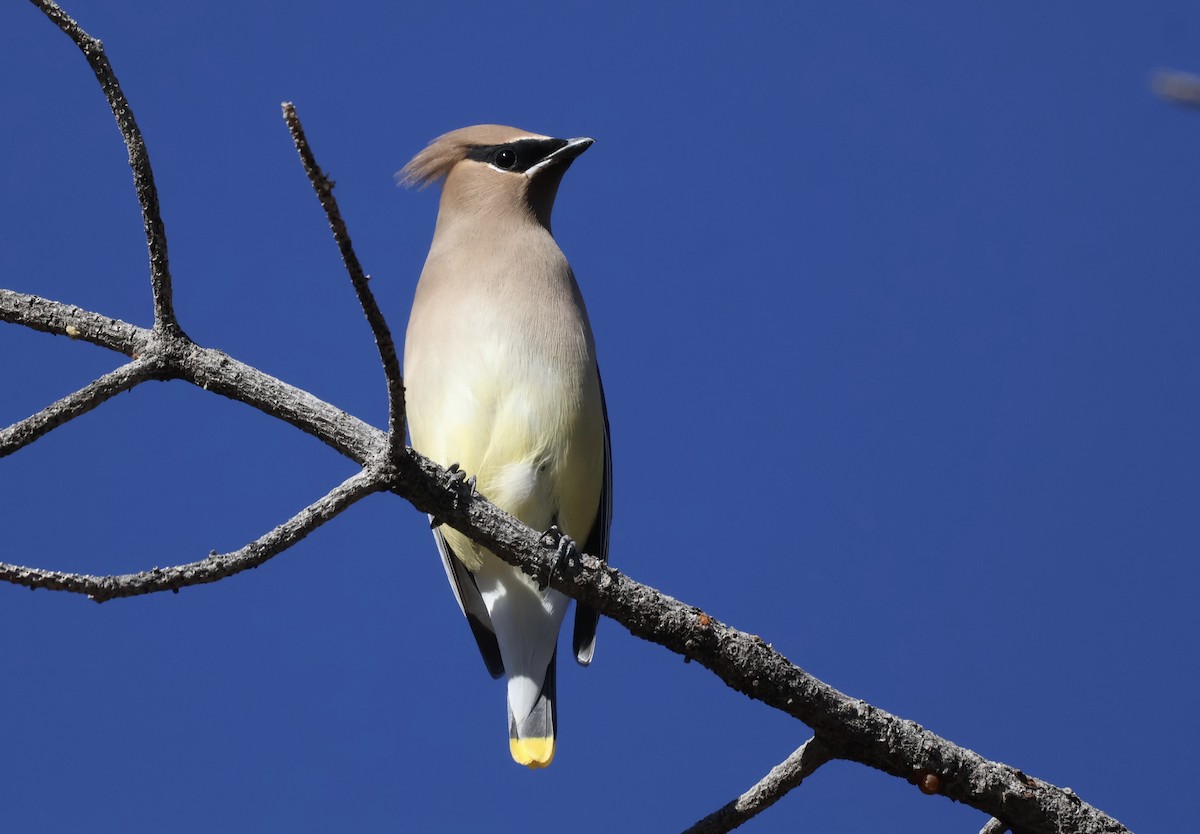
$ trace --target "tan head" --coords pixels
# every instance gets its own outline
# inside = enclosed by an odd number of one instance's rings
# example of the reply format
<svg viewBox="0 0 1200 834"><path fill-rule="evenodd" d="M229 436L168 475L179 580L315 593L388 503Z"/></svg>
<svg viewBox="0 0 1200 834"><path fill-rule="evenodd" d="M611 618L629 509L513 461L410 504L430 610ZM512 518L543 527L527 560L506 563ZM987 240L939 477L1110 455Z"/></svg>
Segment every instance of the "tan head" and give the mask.
<svg viewBox="0 0 1200 834"><path fill-rule="evenodd" d="M453 131L435 139L403 168L398 176L402 184L424 187L445 177L440 216L452 214L504 216L508 213L534 218L546 228L550 229L550 214L562 175L574 160L594 142L590 138L558 139L500 125L478 125Z"/></svg>

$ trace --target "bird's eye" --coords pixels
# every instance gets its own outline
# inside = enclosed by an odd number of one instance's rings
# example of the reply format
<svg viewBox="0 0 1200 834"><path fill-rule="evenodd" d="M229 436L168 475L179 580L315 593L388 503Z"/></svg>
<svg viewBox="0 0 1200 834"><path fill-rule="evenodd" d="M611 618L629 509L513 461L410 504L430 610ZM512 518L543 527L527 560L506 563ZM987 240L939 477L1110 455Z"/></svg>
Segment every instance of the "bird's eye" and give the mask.
<svg viewBox="0 0 1200 834"><path fill-rule="evenodd" d="M509 170L516 164L516 154L510 149L505 148L500 150L496 153L494 162L495 166L503 170Z"/></svg>

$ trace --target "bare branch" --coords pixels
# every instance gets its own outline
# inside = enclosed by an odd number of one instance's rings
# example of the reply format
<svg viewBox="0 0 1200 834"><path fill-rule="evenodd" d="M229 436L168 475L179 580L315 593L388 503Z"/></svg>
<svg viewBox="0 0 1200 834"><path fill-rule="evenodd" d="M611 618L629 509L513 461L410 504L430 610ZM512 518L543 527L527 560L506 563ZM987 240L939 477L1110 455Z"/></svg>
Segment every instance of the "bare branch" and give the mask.
<svg viewBox="0 0 1200 834"><path fill-rule="evenodd" d="M1038 834L1069 830L1081 834L1126 832L1125 828L1072 794L957 746L915 724L843 694L800 669L759 638L733 628L646 585L635 582L591 556L583 556L558 571L557 549L539 534L476 495L452 487L444 469L410 450L394 474L381 467L360 473L340 488L347 504L372 491L389 488L421 510L445 521L531 575L550 578L550 585L618 621L637 636L658 643L709 668L729 686L793 716L814 728L836 757L857 761L909 780L919 773L937 774L940 793ZM385 459L386 438L377 430L319 400L216 351L192 345L168 371L198 385L246 403L289 422L361 462ZM213 581L264 561L340 510L340 502L326 515L316 505L240 552L175 568L116 577L93 577L0 564L0 581L83 593L101 600ZM39 315L62 305L37 298Z"/></svg>
<svg viewBox="0 0 1200 834"><path fill-rule="evenodd" d="M369 276L365 275L353 247L333 192L335 183L326 176L317 163L293 104L285 101L282 105L283 116L310 182L327 217L346 268L374 336L384 368L389 398L389 449L394 459L403 453L405 432L405 408L403 383L395 345L389 327L369 287Z"/></svg>
<svg viewBox="0 0 1200 834"><path fill-rule="evenodd" d="M170 367L172 375L204 389L248 405L264 413L289 423L362 465L384 456L387 448L387 438L382 431L302 390L241 362L218 350L192 346L184 357Z"/></svg>
<svg viewBox="0 0 1200 834"><path fill-rule="evenodd" d="M622 624L633 634L703 664L734 689L797 718L812 728L837 758L854 760L907 780L933 776L934 791L1036 834L1069 831L1079 834L1117 834L1128 829L1071 793L956 745L914 723L850 697L805 672L757 636L732 628L706 613L629 578L594 557L585 555L559 567L556 545L480 497L446 486L445 471L413 452L401 462L396 492L426 513L447 523L511 564Z"/></svg>
<svg viewBox="0 0 1200 834"><path fill-rule="evenodd" d="M66 336L91 343L130 356L143 353L151 335L150 331L122 321L82 309L76 306L6 289L0 289L0 321L21 325L37 331Z"/></svg>
<svg viewBox="0 0 1200 834"><path fill-rule="evenodd" d="M443 520L531 575L550 578L552 586L619 622L634 634L702 663L733 688L796 717L814 729L836 757L857 761L909 780L921 773L936 775L940 793L1003 820L1025 832L1123 832L1127 829L1073 795L1006 765L988 761L912 723L847 696L804 672L759 638L737 630L650 587L637 583L588 555L557 571L557 548L477 495L467 495L452 487L443 469L412 451L400 459L385 488L409 500L418 509ZM71 322L79 321L80 337L115 350L156 352L163 363L162 378L178 377L287 421L362 464L387 457L387 439L382 432L316 398L213 349L154 338L148 331L53 301L0 290L0 318L50 332L65 332ZM177 587L151 572L118 578L89 577L0 566L0 581L112 597L107 585L118 582L127 595ZM220 576L202 573L204 582Z"/></svg>
<svg viewBox="0 0 1200 834"><path fill-rule="evenodd" d="M147 359L137 359L103 376L81 389L59 400L33 415L0 431L0 457L6 456L31 443L61 425L95 408L112 397L156 376L158 363Z"/></svg>
<svg viewBox="0 0 1200 834"><path fill-rule="evenodd" d="M683 834L725 834L772 805L833 757L831 752L817 737L808 740L757 783L740 796L687 829Z"/></svg>
<svg viewBox="0 0 1200 834"><path fill-rule="evenodd" d="M1160 70L1152 80L1152 87L1155 93L1165 99L1181 106L1200 108L1200 76L1182 72L1169 70Z"/></svg>
<svg viewBox="0 0 1200 834"><path fill-rule="evenodd" d="M996 818L992 818L981 829L980 834L1003 834L1009 830L1007 825Z"/></svg>
<svg viewBox="0 0 1200 834"><path fill-rule="evenodd" d="M273 530L236 551L225 554L212 553L204 560L167 568L156 568L139 573L108 576L90 576L0 563L0 580L36 589L40 588L84 594L98 602L168 590L177 591L183 587L214 582L259 565L294 545L320 526L365 496L384 488L385 480L376 468L362 470Z"/></svg>
<svg viewBox="0 0 1200 834"><path fill-rule="evenodd" d="M61 8L51 0L30 0L78 46L94 73L111 108L128 151L137 196L141 209L149 254L151 283L154 300L156 329L179 330L174 310L165 231L161 216L157 191L147 149L133 112L120 86L106 55L102 42L89 34Z"/></svg>
<svg viewBox="0 0 1200 834"><path fill-rule="evenodd" d="M450 486L444 469L410 451L386 486L422 511L441 519L533 576L551 576L552 586L610 616L637 635L702 663L731 687L792 715L811 726L837 757L857 761L910 780L919 772L937 775L939 792L1030 832L1121 832L1127 830L1075 796L1008 766L986 760L912 723L849 697L807 674L757 637L729 627L709 615L628 578L587 555L556 573L557 549L538 534L478 496L466 495ZM217 351L190 344L177 353L140 328L37 297L0 290L0 318L51 332L65 332L69 323L79 321L80 337L116 350L164 351L162 376L181 378L287 421L362 464L386 457L387 441L383 433L324 402ZM0 571L0 580L90 594L106 593L106 580L8 567ZM175 587L150 572L121 579L120 584L145 592Z"/></svg>
<svg viewBox="0 0 1200 834"><path fill-rule="evenodd" d="M0 288L0 320L55 334L68 335L118 352L160 362L155 379L180 379L248 405L299 428L362 465L385 453L386 436L377 429L306 392L234 359L221 351L198 346L181 336L157 335L150 330L56 301Z"/></svg>

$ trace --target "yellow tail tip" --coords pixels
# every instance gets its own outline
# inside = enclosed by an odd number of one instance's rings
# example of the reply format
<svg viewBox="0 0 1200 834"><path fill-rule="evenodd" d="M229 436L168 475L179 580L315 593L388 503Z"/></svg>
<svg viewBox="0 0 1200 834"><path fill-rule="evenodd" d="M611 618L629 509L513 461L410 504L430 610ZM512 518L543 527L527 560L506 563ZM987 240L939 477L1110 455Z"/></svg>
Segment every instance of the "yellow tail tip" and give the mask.
<svg viewBox="0 0 1200 834"><path fill-rule="evenodd" d="M513 760L532 769L539 769L548 766L554 758L555 750L555 738L525 738L523 739L510 739L510 750Z"/></svg>

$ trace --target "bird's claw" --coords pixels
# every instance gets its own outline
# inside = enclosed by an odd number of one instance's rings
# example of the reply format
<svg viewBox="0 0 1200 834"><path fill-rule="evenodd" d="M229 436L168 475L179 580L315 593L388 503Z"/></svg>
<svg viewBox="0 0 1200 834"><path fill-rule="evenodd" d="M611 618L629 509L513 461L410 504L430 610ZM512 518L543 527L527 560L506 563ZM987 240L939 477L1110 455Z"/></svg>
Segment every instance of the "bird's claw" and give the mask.
<svg viewBox="0 0 1200 834"><path fill-rule="evenodd" d="M550 578L556 573L561 573L567 575L576 575L580 566L580 552L574 540L560 529L555 523L538 538L547 541L556 547L556 559L540 589L545 590L549 585Z"/></svg>
<svg viewBox="0 0 1200 834"><path fill-rule="evenodd" d="M446 470L446 476L444 480L444 486L455 493L454 504L456 509L461 507L464 499L470 499L477 494L476 486L477 482L476 476L467 476L458 463L451 463ZM431 517L431 528L435 529L445 523L441 518Z"/></svg>
<svg viewBox="0 0 1200 834"><path fill-rule="evenodd" d="M466 473L461 469L460 464L455 462L450 464L446 469L446 483L447 487L454 487L455 485L463 483L466 479Z"/></svg>
<svg viewBox="0 0 1200 834"><path fill-rule="evenodd" d="M477 477L473 475L468 477L458 463L452 463L447 469L446 487L456 492L456 507L463 498L473 498L476 494Z"/></svg>

